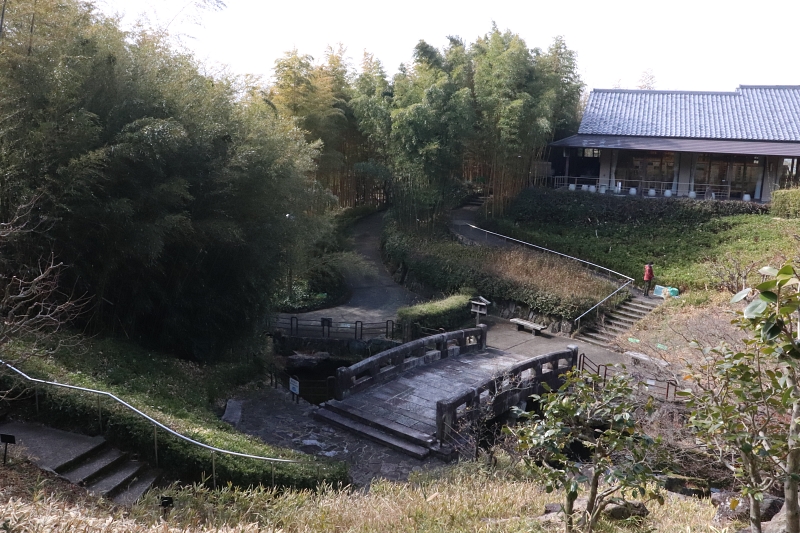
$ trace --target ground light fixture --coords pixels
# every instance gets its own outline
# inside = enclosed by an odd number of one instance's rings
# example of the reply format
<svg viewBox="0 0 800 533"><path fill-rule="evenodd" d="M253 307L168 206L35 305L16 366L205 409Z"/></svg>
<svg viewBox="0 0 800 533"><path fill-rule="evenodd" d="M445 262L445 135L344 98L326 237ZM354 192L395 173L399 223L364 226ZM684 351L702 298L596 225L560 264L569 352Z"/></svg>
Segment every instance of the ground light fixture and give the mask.
<svg viewBox="0 0 800 533"><path fill-rule="evenodd" d="M16 439L14 435L6 434L0 434L0 443L4 444L4 450L3 463L5 466L7 459L7 452L9 444L16 444Z"/></svg>

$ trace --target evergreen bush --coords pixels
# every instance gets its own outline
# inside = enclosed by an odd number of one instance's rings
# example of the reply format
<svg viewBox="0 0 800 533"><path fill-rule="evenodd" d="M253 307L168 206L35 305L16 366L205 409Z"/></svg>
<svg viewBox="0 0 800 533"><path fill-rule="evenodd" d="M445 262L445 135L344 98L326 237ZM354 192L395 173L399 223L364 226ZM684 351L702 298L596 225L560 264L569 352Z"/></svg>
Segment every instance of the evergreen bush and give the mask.
<svg viewBox="0 0 800 533"><path fill-rule="evenodd" d="M417 324L422 327L432 329L442 328L449 331L461 328L471 318L470 305L470 294L464 293L452 295L448 297L412 306L400 308L397 313L399 322L404 325L408 324L413 325Z"/></svg>
<svg viewBox="0 0 800 533"><path fill-rule="evenodd" d="M800 218L800 187L793 189L787 189L775 191L772 194L771 207L770 212L775 216L786 218Z"/></svg>

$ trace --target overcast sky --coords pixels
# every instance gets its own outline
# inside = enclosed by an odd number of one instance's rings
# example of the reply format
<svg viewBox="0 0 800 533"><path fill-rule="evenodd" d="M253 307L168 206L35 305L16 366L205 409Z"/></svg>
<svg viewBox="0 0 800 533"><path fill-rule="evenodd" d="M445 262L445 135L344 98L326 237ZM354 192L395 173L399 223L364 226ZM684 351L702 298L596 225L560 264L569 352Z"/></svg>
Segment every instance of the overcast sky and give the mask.
<svg viewBox="0 0 800 533"><path fill-rule="evenodd" d="M327 45L344 44L356 67L365 49L380 59L389 74L395 73L400 63L409 62L414 46L421 38L441 49L448 35L458 35L468 43L490 31L492 23L521 35L529 47L547 48L556 35L563 35L569 48L577 52L580 73L588 88L636 88L644 70L651 70L655 78L655 89L731 91L740 85L800 85L797 63L798 55L797 25L800 20L800 2L793 0L728 1L682 0L656 2L645 0L584 1L498 0L480 1L405 0L401 2L381 2L377 0L311 0L271 2L260 0L226 0L227 7L218 11L196 9L196 0L96 0L100 9L123 16L123 27L128 27L144 16L149 26L166 28L213 70L225 64L231 73L271 76L275 60L293 48L322 60Z"/></svg>

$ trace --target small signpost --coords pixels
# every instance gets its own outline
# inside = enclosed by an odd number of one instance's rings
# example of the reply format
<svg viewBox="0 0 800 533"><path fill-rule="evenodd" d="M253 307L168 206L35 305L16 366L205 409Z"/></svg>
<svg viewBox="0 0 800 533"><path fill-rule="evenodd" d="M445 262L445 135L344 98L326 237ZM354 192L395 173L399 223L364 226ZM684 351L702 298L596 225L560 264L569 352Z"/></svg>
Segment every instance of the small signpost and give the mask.
<svg viewBox="0 0 800 533"><path fill-rule="evenodd" d="M6 434L0 434L0 443L4 443L4 451L3 464L6 465L7 456L8 444L16 444L16 440L14 435Z"/></svg>
<svg viewBox="0 0 800 533"><path fill-rule="evenodd" d="M294 396L296 403L299 403L300 388L300 384L299 380L294 377L290 377L289 382L289 390Z"/></svg>
<svg viewBox="0 0 800 533"><path fill-rule="evenodd" d="M476 314L476 326L480 325L480 315L487 315L487 307L492 303L480 295L477 300L471 300L471 312Z"/></svg>

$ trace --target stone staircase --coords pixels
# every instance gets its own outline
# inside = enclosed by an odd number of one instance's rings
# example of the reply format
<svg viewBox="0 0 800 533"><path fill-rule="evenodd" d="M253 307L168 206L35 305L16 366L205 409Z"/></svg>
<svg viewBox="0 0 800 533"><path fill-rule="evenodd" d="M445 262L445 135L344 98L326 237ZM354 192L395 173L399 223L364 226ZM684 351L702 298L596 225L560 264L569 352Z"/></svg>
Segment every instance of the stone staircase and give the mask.
<svg viewBox="0 0 800 533"><path fill-rule="evenodd" d="M646 316L664 301L660 298L645 298L641 296L636 296L619 305L612 311L605 314L601 321L592 326L585 328L576 336L577 340L607 348L615 337L624 334L637 322Z"/></svg>
<svg viewBox="0 0 800 533"><path fill-rule="evenodd" d="M103 496L122 506L132 506L160 477L161 471L142 462L129 458L127 454L109 446L105 439L99 436L92 437L54 429L37 424L15 421L0 423L0 433L14 435L16 439L16 446L23 447L23 453L35 464L41 468L55 473L74 484L84 487L90 492Z"/></svg>
<svg viewBox="0 0 800 533"><path fill-rule="evenodd" d="M351 432L417 459L424 459L430 455L434 455L449 460L454 452L450 446L442 446L435 437L435 420L427 431L420 431L395 422L387 417L377 417L370 410L357 408L345 401L329 400L312 414L313 418L341 428Z"/></svg>

